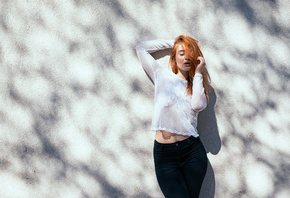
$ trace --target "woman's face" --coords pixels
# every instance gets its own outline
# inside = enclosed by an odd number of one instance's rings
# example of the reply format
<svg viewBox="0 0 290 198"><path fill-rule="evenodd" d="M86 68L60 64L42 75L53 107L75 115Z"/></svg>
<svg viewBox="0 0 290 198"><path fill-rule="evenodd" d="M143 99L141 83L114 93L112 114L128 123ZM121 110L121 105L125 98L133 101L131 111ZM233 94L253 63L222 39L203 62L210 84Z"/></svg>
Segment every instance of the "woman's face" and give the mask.
<svg viewBox="0 0 290 198"><path fill-rule="evenodd" d="M189 60L185 52L185 49L183 45L181 44L180 43L176 51L176 60L177 66L179 71L183 72L187 72L190 71L191 65Z"/></svg>

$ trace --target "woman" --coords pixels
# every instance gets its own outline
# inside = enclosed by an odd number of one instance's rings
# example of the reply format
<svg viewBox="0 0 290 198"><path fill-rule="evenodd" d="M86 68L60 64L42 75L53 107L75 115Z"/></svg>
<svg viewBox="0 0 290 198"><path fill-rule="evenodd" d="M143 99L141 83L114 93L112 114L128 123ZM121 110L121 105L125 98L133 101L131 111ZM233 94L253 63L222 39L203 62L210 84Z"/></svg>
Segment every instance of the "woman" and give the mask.
<svg viewBox="0 0 290 198"><path fill-rule="evenodd" d="M163 193L166 198L177 198L198 197L200 192L201 186L207 170L207 155L202 143L201 143L197 129L197 121L198 113L206 107L209 99L208 96L209 77L205 67L206 64L201 51L196 40L186 35L181 35L173 41L163 40L156 40L143 42L139 42L136 47L138 57L144 69L155 85L154 113L152 120L152 129L155 133L154 152L154 160L156 176L160 187ZM150 54L160 50L168 49L166 48L172 48L170 55L170 63L172 71L165 67L161 67Z"/></svg>

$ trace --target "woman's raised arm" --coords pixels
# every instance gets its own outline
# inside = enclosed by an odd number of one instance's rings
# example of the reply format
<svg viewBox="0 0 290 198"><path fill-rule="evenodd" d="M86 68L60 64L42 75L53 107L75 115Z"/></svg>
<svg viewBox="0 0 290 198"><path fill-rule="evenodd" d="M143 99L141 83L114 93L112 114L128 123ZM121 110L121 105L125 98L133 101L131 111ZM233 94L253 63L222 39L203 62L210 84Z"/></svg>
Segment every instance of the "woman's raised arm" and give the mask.
<svg viewBox="0 0 290 198"><path fill-rule="evenodd" d="M155 84L155 72L161 67L156 61L151 54L157 51L166 49L171 48L173 47L174 41L175 40L150 40L152 41L148 41L138 42L136 46L136 51L139 59L143 68L149 77L150 77L154 84Z"/></svg>

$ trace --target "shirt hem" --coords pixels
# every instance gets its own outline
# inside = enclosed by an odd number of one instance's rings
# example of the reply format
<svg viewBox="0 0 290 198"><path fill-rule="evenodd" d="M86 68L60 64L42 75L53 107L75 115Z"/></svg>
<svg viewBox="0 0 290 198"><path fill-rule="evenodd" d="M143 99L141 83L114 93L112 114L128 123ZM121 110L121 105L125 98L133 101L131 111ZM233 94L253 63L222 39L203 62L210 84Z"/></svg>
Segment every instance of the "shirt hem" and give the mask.
<svg viewBox="0 0 290 198"><path fill-rule="evenodd" d="M178 135L191 136L195 137L199 137L199 135L197 132L196 134L192 133L187 133L174 130L165 128L152 128L151 131L155 132L159 130L162 130L177 134Z"/></svg>

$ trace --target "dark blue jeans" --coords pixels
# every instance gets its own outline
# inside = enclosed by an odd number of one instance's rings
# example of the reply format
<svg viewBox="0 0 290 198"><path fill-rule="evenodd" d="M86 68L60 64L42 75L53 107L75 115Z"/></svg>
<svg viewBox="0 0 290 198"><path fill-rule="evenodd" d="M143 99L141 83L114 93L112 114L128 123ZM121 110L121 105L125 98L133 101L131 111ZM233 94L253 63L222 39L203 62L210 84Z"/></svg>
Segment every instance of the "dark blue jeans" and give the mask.
<svg viewBox="0 0 290 198"><path fill-rule="evenodd" d="M154 145L154 156L155 170L158 182L161 189L163 193L166 198L198 198L200 191L202 183L204 179L206 173L208 160L205 149L199 137L196 138L192 136L186 140L175 142L176 143L164 144L160 143L155 140Z"/></svg>

